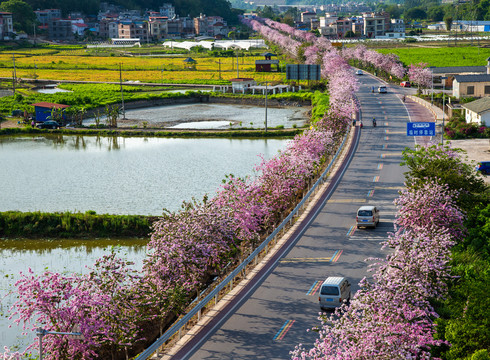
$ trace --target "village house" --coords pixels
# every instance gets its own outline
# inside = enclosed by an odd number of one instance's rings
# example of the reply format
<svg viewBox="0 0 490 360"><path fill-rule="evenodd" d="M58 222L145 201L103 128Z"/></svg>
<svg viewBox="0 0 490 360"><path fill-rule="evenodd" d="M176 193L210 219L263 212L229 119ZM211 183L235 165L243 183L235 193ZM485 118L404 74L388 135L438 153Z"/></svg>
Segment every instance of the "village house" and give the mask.
<svg viewBox="0 0 490 360"><path fill-rule="evenodd" d="M253 78L234 78L229 80L232 84L232 89L233 93L234 93L238 91L243 93L248 89L258 84L256 82Z"/></svg>
<svg viewBox="0 0 490 360"><path fill-rule="evenodd" d="M490 97L485 97L462 105L465 111L465 117L466 123L474 123L485 126L490 126Z"/></svg>
<svg viewBox="0 0 490 360"><path fill-rule="evenodd" d="M459 98L467 96L476 97L486 97L490 96L490 56L487 60L486 73L480 73L464 75L455 75L452 84L453 90L452 92L454 97Z"/></svg>
<svg viewBox="0 0 490 360"><path fill-rule="evenodd" d="M142 42L149 42L148 28L147 24L143 22L121 21L118 25L118 39L138 39Z"/></svg>
<svg viewBox="0 0 490 360"><path fill-rule="evenodd" d="M56 19L60 19L62 16L61 9L45 9L41 10L38 10L34 11L35 14L38 22L41 24L41 27L47 27L48 24L51 20Z"/></svg>
<svg viewBox="0 0 490 360"><path fill-rule="evenodd" d="M0 12L0 40L10 40L14 32L13 27L12 13L6 12Z"/></svg>
<svg viewBox="0 0 490 360"><path fill-rule="evenodd" d="M477 97L481 97L490 96L490 74L485 74L481 75L456 75L454 78L452 95L458 99L466 96Z"/></svg>

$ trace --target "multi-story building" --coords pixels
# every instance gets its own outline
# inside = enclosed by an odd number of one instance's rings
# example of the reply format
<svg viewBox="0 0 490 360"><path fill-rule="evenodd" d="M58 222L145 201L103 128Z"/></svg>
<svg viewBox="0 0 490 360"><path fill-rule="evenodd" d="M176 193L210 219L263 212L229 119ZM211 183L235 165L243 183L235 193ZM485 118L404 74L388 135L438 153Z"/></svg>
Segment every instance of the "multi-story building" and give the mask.
<svg viewBox="0 0 490 360"><path fill-rule="evenodd" d="M402 19L391 19L390 28L390 32L399 33L405 33L405 27L404 20Z"/></svg>
<svg viewBox="0 0 490 360"><path fill-rule="evenodd" d="M118 38L118 22L117 18L112 17L108 17L99 21L99 25L98 36L103 39L107 39Z"/></svg>
<svg viewBox="0 0 490 360"><path fill-rule="evenodd" d="M38 22L40 23L42 27L46 27L51 20L56 19L60 19L62 16L61 9L44 9L42 10L38 10L34 11L35 14Z"/></svg>
<svg viewBox="0 0 490 360"><path fill-rule="evenodd" d="M214 36L219 35L226 35L228 29L226 21L222 17L218 16L208 16L201 14L200 16L194 19L194 29L196 35Z"/></svg>
<svg viewBox="0 0 490 360"><path fill-rule="evenodd" d="M67 19L52 19L48 24L48 36L50 40L69 41L74 41L74 34L72 30L72 21Z"/></svg>
<svg viewBox="0 0 490 360"><path fill-rule="evenodd" d="M363 29L364 25L363 19L361 18L354 17L352 20L352 27L351 29L354 33L356 37L361 37L363 33Z"/></svg>
<svg viewBox="0 0 490 360"><path fill-rule="evenodd" d="M12 13L6 12L0 12L0 40L10 40L12 36L14 29L13 31L13 26Z"/></svg>
<svg viewBox="0 0 490 360"><path fill-rule="evenodd" d="M305 24L310 24L312 19L316 19L317 18L317 14L315 12L311 12L307 11L301 13L301 22Z"/></svg>
<svg viewBox="0 0 490 360"><path fill-rule="evenodd" d="M363 28L363 36L370 38L374 38L378 36L384 36L386 30L385 26L386 20L386 16L374 13L364 13L363 16L364 25Z"/></svg>
<svg viewBox="0 0 490 360"><path fill-rule="evenodd" d="M343 39L348 31L352 31L352 21L349 19L339 19L334 23L330 25L335 29L336 36Z"/></svg>
<svg viewBox="0 0 490 360"><path fill-rule="evenodd" d="M88 25L82 20L84 19L78 19L75 21L71 20L71 31L76 35L81 37L85 35L85 30L89 29L88 28Z"/></svg>
<svg viewBox="0 0 490 360"><path fill-rule="evenodd" d="M320 23L320 28L324 28L337 21L338 20L338 16L334 15L336 14L326 13L324 17L320 17L319 19Z"/></svg>
<svg viewBox="0 0 490 360"><path fill-rule="evenodd" d="M118 37L116 38L123 39L140 39L140 42L149 42L148 26L146 22L121 21L118 25Z"/></svg>
<svg viewBox="0 0 490 360"><path fill-rule="evenodd" d="M168 37L175 38L179 38L183 35L184 31L184 25L183 21L179 18L174 18L176 19L169 19L167 23L167 31Z"/></svg>
<svg viewBox="0 0 490 360"><path fill-rule="evenodd" d="M152 40L159 40L163 39L167 37L168 31L168 18L165 16L153 16L149 18L148 27L149 25L149 33Z"/></svg>
<svg viewBox="0 0 490 360"><path fill-rule="evenodd" d="M159 12L160 16L166 17L169 19L171 19L175 17L176 16L175 12L175 8L172 4L168 3L164 3L159 9Z"/></svg>

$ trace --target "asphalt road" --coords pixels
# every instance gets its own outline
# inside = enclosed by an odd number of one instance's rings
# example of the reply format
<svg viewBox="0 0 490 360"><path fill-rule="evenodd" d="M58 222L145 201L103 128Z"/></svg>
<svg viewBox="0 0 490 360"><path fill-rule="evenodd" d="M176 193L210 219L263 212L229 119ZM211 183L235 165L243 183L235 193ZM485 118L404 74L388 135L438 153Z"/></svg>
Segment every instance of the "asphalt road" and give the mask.
<svg viewBox="0 0 490 360"><path fill-rule="evenodd" d="M393 228L395 210L393 202L403 185L405 169L400 166L402 151L405 147L414 145L414 139L406 136L406 122L410 121L406 106L415 110L414 104L404 104L394 90L401 90L388 87L388 94L371 93L371 86L377 86L379 81L367 75L360 77L361 88L358 94L362 110L363 128L356 153L334 193L291 250L274 265L269 273L246 298L239 299L234 312L226 316L206 334L200 333L199 343L186 347L176 354L175 359L290 359L289 352L301 343L307 348L311 347L317 337L317 333L306 330L319 325L318 285L327 277L337 275L346 276L353 285L352 292L358 290L358 283L367 273L366 257L383 257L387 250L381 250L380 243ZM357 207L369 204L380 207L381 221L377 229L356 229L355 216ZM412 113L412 122L417 117L429 116L423 111L421 115ZM372 126L373 115L377 121L377 127Z"/></svg>

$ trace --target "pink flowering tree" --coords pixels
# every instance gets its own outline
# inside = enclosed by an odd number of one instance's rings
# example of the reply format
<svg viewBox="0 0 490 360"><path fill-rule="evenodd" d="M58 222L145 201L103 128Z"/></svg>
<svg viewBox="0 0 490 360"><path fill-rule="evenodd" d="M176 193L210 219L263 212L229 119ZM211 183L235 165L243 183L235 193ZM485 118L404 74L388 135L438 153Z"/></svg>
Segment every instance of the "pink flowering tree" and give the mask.
<svg viewBox="0 0 490 360"><path fill-rule="evenodd" d="M394 54L381 54L374 50L369 50L363 45L359 45L353 48L344 48L342 51L342 56L349 61L354 61L355 65L366 68L372 67L374 70L383 71L388 74L402 80L406 72L406 71L398 56Z"/></svg>
<svg viewBox="0 0 490 360"><path fill-rule="evenodd" d="M424 63L420 63L418 64L412 64L409 66L408 75L410 81L416 83L419 87L430 87L432 80L432 72L427 68L428 64Z"/></svg>
<svg viewBox="0 0 490 360"><path fill-rule="evenodd" d="M269 41L274 42L292 56L296 55L301 44L295 37L312 42L307 55L313 60L315 50L324 54L314 61L322 61L323 72L328 79L331 105L329 111L309 129L289 142L286 149L270 160L263 159L256 169L257 176L252 179L241 179L230 176L216 196L210 200L205 197L202 203L196 202L184 203L179 212L165 212L161 219L155 223L141 271L134 270L131 264L119 258L113 253L98 260L86 275L74 274L70 276L48 272L41 275L23 274L17 284L18 300L13 306L12 320L33 331L38 327L51 331L70 332L76 323L84 337L83 341L60 336L45 335L44 340L46 359L93 359L97 357L125 358L132 355L130 346L141 343L148 333L143 330L159 323L161 332L173 314L179 314L210 278L222 272L225 265L238 259L248 247L267 234L298 201L328 158L332 155L345 132L352 112L357 106L353 95L356 90L355 78L349 76L348 66L329 43L315 38L302 32L288 36L282 34L292 30L285 26L277 30L253 20L246 22ZM18 356L5 351L3 356ZM37 341L27 349L36 349Z"/></svg>
<svg viewBox="0 0 490 360"><path fill-rule="evenodd" d="M21 360L22 358L22 354L16 351L17 352L12 352L6 345L4 348L4 352L0 352L0 360Z"/></svg>
<svg viewBox="0 0 490 360"><path fill-rule="evenodd" d="M74 325L78 325L83 336L84 340L72 339L70 337L46 334L43 340L46 359L78 359L93 358L99 355L102 348L104 352L113 355L118 352L125 351L140 340L140 336L137 321L140 317L138 297L134 290L134 284L139 278L138 273L131 268L132 263L119 259L114 251L97 260L88 274L67 276L56 273L48 272L41 275L34 275L30 269L16 284L20 298L13 306L14 312L10 315L18 323L22 323L25 329L36 330L39 326L49 331L71 332ZM30 351L38 346L36 342L27 349Z"/></svg>
<svg viewBox="0 0 490 360"><path fill-rule="evenodd" d="M345 304L331 316L322 315L319 337L312 349L308 350L298 346L293 353L292 359L383 359L387 358L420 359L430 358L430 351L433 346L438 346L443 342L434 339L435 327L433 320L437 316L428 299L444 297L447 291L446 282L450 277L448 265L451 247L460 240L463 217L453 200L457 193L436 182L429 182L421 188L409 188L401 193L400 197L395 203L398 207L398 214L395 222L398 230L388 238L384 246L391 248L392 252L384 259L378 259L371 267L374 273L372 282L364 278L360 284L361 289L355 294L350 304Z"/></svg>

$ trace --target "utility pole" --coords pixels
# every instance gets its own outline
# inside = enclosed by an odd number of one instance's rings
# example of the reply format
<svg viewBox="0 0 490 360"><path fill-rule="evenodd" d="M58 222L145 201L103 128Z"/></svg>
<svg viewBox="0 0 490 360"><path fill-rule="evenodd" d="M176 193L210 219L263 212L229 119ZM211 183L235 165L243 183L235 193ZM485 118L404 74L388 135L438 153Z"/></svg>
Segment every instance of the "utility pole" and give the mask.
<svg viewBox="0 0 490 360"><path fill-rule="evenodd" d="M441 77L441 79L443 82L443 104L442 108L443 112L442 124L441 139L441 145L444 145L444 137L445 119L445 86L447 77Z"/></svg>
<svg viewBox="0 0 490 360"><path fill-rule="evenodd" d="M265 132L267 132L267 121L268 123L267 114L267 110L268 110L267 106L268 88L268 81L266 81L265 84L266 88L265 89Z"/></svg>
<svg viewBox="0 0 490 360"><path fill-rule="evenodd" d="M219 70L219 78L221 81L221 59L218 60Z"/></svg>
<svg viewBox="0 0 490 360"><path fill-rule="evenodd" d="M15 95L16 90L15 85L16 87L16 72L15 57L15 53L12 54L13 60L13 71L12 76L13 74L13 92Z"/></svg>
<svg viewBox="0 0 490 360"><path fill-rule="evenodd" d="M238 54L238 50L237 52L237 78L239 78L239 63Z"/></svg>
<svg viewBox="0 0 490 360"><path fill-rule="evenodd" d="M120 88L121 92L122 106L123 119L125 120L125 112L124 97L123 93L122 76L122 63L120 63Z"/></svg>

